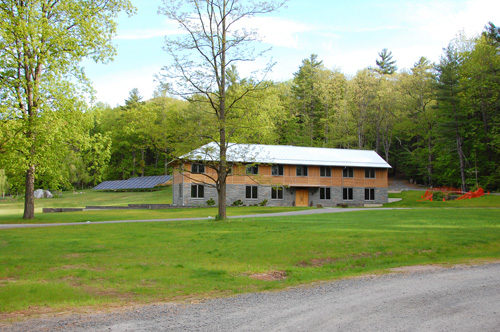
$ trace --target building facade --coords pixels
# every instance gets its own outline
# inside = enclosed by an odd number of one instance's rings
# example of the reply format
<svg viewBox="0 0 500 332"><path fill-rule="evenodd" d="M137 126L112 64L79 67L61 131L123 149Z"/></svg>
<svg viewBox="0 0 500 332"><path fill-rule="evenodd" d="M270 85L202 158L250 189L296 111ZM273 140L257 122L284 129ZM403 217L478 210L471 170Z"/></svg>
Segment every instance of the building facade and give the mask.
<svg viewBox="0 0 500 332"><path fill-rule="evenodd" d="M390 166L373 151L262 145L232 145L240 148L228 150L228 160L232 165L226 184L227 195L226 202L228 206L236 204L251 205L261 204L271 206L336 206L340 204L355 205L378 204L387 203L388 170ZM183 157L183 163L174 171L173 182L173 204L179 206L207 206L207 201L212 200L217 204L218 196L213 179L217 178L215 170L211 167L217 156L212 153L202 152L205 146Z"/></svg>

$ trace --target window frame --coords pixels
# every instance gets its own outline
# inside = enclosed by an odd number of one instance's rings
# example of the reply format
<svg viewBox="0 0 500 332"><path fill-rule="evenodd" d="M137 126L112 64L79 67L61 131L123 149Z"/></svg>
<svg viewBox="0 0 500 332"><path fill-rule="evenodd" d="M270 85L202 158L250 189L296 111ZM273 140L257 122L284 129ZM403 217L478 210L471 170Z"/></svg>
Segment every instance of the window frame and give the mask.
<svg viewBox="0 0 500 332"><path fill-rule="evenodd" d="M246 168L246 175L258 175L259 173L259 165L247 165Z"/></svg>
<svg viewBox="0 0 500 332"><path fill-rule="evenodd" d="M320 187L320 200L331 200L331 188L329 187Z"/></svg>
<svg viewBox="0 0 500 332"><path fill-rule="evenodd" d="M204 193L204 185L200 184L192 184L191 187L191 198L194 199L203 199L205 198ZM201 189L201 197L200 194L200 187ZM194 191L193 193L193 191L194 188Z"/></svg>
<svg viewBox="0 0 500 332"><path fill-rule="evenodd" d="M320 166L320 177L331 177L332 175L331 167L329 166Z"/></svg>
<svg viewBox="0 0 500 332"><path fill-rule="evenodd" d="M342 197L344 201L353 201L354 199L353 191L353 187L343 187L342 190Z"/></svg>
<svg viewBox="0 0 500 332"><path fill-rule="evenodd" d="M365 201L375 201L375 188L365 188ZM368 196L368 198L366 197ZM367 194L368 192L368 195Z"/></svg>
<svg viewBox="0 0 500 332"><path fill-rule="evenodd" d="M284 190L283 186L275 186L271 187L271 199L274 200L283 200L284 198ZM273 198L273 194L275 194L276 197ZM280 194L281 192L281 196L280 198Z"/></svg>
<svg viewBox="0 0 500 332"><path fill-rule="evenodd" d="M342 171L342 177L345 178L354 178L354 167L344 167Z"/></svg>
<svg viewBox="0 0 500 332"><path fill-rule="evenodd" d="M375 179L376 177L376 172L374 168L365 168L365 178L370 179Z"/></svg>
<svg viewBox="0 0 500 332"><path fill-rule="evenodd" d="M245 190L245 195L246 199L250 199L254 200L258 199L258 186L254 185L246 185ZM249 187L250 189L250 197L248 197L249 195ZM254 195L255 193L255 197L253 197Z"/></svg>
<svg viewBox="0 0 500 332"><path fill-rule="evenodd" d="M308 166L306 165L297 165L296 168L296 176L301 177L307 177L308 175ZM299 169L302 170L301 173L306 173L304 174L299 174Z"/></svg>
<svg viewBox="0 0 500 332"><path fill-rule="evenodd" d="M201 163L192 163L191 166L191 173L194 174L205 174L205 165Z"/></svg>
<svg viewBox="0 0 500 332"><path fill-rule="evenodd" d="M274 176L284 176L284 166L280 164L276 164L271 166L271 175ZM274 171L277 167L278 172L277 173L279 174L274 174Z"/></svg>

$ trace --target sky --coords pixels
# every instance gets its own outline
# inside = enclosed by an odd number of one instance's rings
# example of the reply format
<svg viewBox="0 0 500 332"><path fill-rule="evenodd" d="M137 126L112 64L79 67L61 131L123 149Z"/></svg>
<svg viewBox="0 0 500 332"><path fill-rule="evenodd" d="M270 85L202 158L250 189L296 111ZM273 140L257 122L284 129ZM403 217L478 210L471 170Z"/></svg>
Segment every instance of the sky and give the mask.
<svg viewBox="0 0 500 332"><path fill-rule="evenodd" d="M269 14L253 18L247 23L260 34L262 46L271 48L265 59L259 59L252 64L237 68L241 76L245 77L253 70L265 65L270 57L276 63L268 78L277 81L291 80L303 60L316 53L326 68L338 70L348 75L353 75L359 70L374 65L379 52L385 47L391 51L399 69L409 69L422 55L434 62L438 62L444 47L461 32L470 37L478 35L489 21L500 26L500 0L422 0L416 1L379 0L375 1L361 0L289 0L284 8ZM137 88L144 100L151 98L158 83L155 78L170 61L164 49L166 36L173 36L179 31L176 25L157 12L162 0L131 0L138 12L132 16L122 15L118 16L118 31L113 41L117 54L112 61L105 64L97 64L88 60L82 64L95 89L97 100L114 106L123 104L132 89Z"/></svg>

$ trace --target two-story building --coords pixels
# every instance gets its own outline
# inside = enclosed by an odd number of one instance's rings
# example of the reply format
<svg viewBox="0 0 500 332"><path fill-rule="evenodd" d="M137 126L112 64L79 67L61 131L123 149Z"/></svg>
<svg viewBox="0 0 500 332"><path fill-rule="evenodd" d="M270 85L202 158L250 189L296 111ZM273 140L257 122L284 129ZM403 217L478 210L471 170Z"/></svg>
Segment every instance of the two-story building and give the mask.
<svg viewBox="0 0 500 332"><path fill-rule="evenodd" d="M266 199L268 206L335 206L339 204L357 205L386 203L388 199L387 193L388 181L388 169L392 167L374 151L271 145L241 144L230 144L227 151L227 161L231 166L227 180L227 204L231 205L238 200L247 205L259 204ZM180 206L195 206L206 205L208 200L212 199L217 202L217 191L214 184L217 174L211 165L215 165L218 158L218 146L214 143L209 143L181 157L181 164L175 169L173 179L173 204Z"/></svg>

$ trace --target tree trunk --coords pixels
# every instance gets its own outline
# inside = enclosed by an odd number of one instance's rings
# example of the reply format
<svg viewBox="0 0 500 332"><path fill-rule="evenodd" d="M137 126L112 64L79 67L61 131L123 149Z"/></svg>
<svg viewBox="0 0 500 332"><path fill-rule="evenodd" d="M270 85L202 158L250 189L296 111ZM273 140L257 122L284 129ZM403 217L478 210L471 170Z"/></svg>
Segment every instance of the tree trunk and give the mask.
<svg viewBox="0 0 500 332"><path fill-rule="evenodd" d="M144 157L145 152L144 149L141 149L141 176L144 177L145 166Z"/></svg>
<svg viewBox="0 0 500 332"><path fill-rule="evenodd" d="M164 169L164 175L167 175L168 173L168 150L169 149L165 148L165 152Z"/></svg>
<svg viewBox="0 0 500 332"><path fill-rule="evenodd" d="M459 136L458 127L456 131L456 136L457 150L459 157L460 170L461 180L461 188L463 192L467 191L466 185L465 170L465 160L462 148L462 139L460 135Z"/></svg>
<svg viewBox="0 0 500 332"><path fill-rule="evenodd" d="M31 165L26 172L25 196L24 212L23 219L34 219L34 186L35 166Z"/></svg>
<svg viewBox="0 0 500 332"><path fill-rule="evenodd" d="M428 185L431 186L432 186L432 178L433 168L432 161L433 163L432 154L432 142L431 129L432 129L430 126L428 136L428 163L427 167L428 177Z"/></svg>
<svg viewBox="0 0 500 332"><path fill-rule="evenodd" d="M222 36L220 72L219 98L219 167L217 177L218 186L217 187L217 192L219 200L217 219L222 220L226 219L226 161L226 93L226 17L225 19L226 11L226 0L223 3L223 10L224 16L222 19Z"/></svg>
<svg viewBox="0 0 500 332"><path fill-rule="evenodd" d="M135 176L135 172L136 160L136 155L135 151L132 152L133 158L133 165L132 176Z"/></svg>

